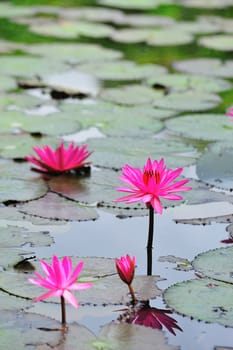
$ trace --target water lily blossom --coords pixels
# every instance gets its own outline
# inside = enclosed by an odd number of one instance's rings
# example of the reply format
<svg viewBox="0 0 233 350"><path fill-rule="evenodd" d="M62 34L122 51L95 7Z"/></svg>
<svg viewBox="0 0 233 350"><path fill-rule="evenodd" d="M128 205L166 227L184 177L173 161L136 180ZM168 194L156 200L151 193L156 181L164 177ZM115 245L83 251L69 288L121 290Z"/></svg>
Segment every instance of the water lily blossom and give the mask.
<svg viewBox="0 0 233 350"><path fill-rule="evenodd" d="M87 145L75 146L74 142L70 143L70 144L66 150L65 146L63 141L55 151L50 146L46 145L40 148L36 146L33 148L37 155L38 156L30 155L25 157L25 159L35 165L36 165L36 168L33 167L32 170L44 173L55 174L59 174L82 168L91 163L85 160L92 154L87 149Z"/></svg>
<svg viewBox="0 0 233 350"><path fill-rule="evenodd" d="M92 287L92 283L77 283L78 277L83 267L83 262L81 262L72 270L72 259L66 256L60 261L57 256L53 256L52 260L52 264L50 265L44 260L40 260L41 266L46 276L45 278L37 272L34 273L37 279L31 278L28 279L31 283L50 290L48 292L34 299L35 302L51 297L61 297L62 309L64 314L62 314L62 323L65 323L65 311L64 300L65 300L74 307L77 308L78 306L78 302L75 297L71 292L71 290L81 290L86 289Z"/></svg>
<svg viewBox="0 0 233 350"><path fill-rule="evenodd" d="M130 187L117 187L118 191L130 193L129 195L114 200L118 202L124 201L130 203L141 201L147 205L147 207L151 205L157 213L162 214L162 205L160 199L161 198L172 200L178 200L182 199L182 195L175 194L175 192L179 192L191 190L191 188L184 186L189 180L185 179L174 182L180 175L183 170L182 167L174 170L167 168L163 159L151 161L149 157L143 169L143 170L126 165L122 168L123 176L118 177Z"/></svg>
<svg viewBox="0 0 233 350"><path fill-rule="evenodd" d="M232 107L228 109L226 115L232 118L232 122L233 120L233 107Z"/></svg>
<svg viewBox="0 0 233 350"><path fill-rule="evenodd" d="M123 256L119 259L116 258L115 261L116 267L118 274L122 281L128 285L129 289L132 299L133 302L135 302L135 294L132 286L132 282L134 277L136 263L136 259L135 256L131 257L127 254L126 256Z"/></svg>
<svg viewBox="0 0 233 350"><path fill-rule="evenodd" d="M149 303L146 303L141 309L136 312L134 316L130 318L130 323L135 324L142 325L148 327L150 327L156 329L161 329L164 327L163 326L167 328L169 332L173 334L173 335L177 335L176 334L174 330L175 329L182 331L182 330L177 323L177 321L173 318L168 315L172 313L172 311L163 309L159 309L154 307L150 307Z"/></svg>

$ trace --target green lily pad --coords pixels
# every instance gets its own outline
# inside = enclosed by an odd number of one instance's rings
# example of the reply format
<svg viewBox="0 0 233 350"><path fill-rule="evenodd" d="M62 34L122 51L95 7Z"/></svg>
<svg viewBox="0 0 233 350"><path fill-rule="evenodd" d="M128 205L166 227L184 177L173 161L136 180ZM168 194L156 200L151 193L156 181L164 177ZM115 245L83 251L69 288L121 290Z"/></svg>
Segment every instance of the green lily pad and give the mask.
<svg viewBox="0 0 233 350"><path fill-rule="evenodd" d="M153 29L147 28L123 28L125 29L120 29L112 33L111 38L113 40L117 42L124 43L136 43L145 42L150 35L152 35L153 31Z"/></svg>
<svg viewBox="0 0 233 350"><path fill-rule="evenodd" d="M148 135L153 134L161 129L161 120L174 116L177 112L166 109L158 109L148 105L126 106L122 106L101 101L95 103L82 105L80 104L64 104L60 105L62 112L61 117L78 121L81 126L81 129L86 129L95 127L106 135L125 136L129 136Z"/></svg>
<svg viewBox="0 0 233 350"><path fill-rule="evenodd" d="M221 34L217 35L209 36L205 37L201 37L198 42L199 44L200 45L209 48L217 50L226 51L233 51L233 35Z"/></svg>
<svg viewBox="0 0 233 350"><path fill-rule="evenodd" d="M220 27L216 23L212 23L212 22L205 19L200 16L197 20L193 21L178 21L168 28L170 29L170 30L186 32L192 34L207 34L216 33L220 31Z"/></svg>
<svg viewBox="0 0 233 350"><path fill-rule="evenodd" d="M63 17L82 20L89 21L105 23L110 23L121 24L125 17L125 14L120 10L101 7L81 6L83 7L73 8L63 8L61 12L61 16Z"/></svg>
<svg viewBox="0 0 233 350"><path fill-rule="evenodd" d="M233 158L233 148L223 149L219 152L216 152L210 149L205 152L198 161L196 170L198 176L201 180L206 182L216 187L225 188L223 189L233 190L233 169L232 164L229 160Z"/></svg>
<svg viewBox="0 0 233 350"><path fill-rule="evenodd" d="M10 53L20 49L22 49L22 45L5 40L0 40L0 53L3 54ZM1 7L0 10L1 12Z"/></svg>
<svg viewBox="0 0 233 350"><path fill-rule="evenodd" d="M141 85L128 85L117 88L111 88L103 90L100 97L104 100L110 102L125 105L149 104L153 103L153 101L161 97L164 94L160 91L156 91L148 87Z"/></svg>
<svg viewBox="0 0 233 350"><path fill-rule="evenodd" d="M171 0L144 0L143 2L140 0L126 0L128 1L120 0L98 0L98 4L99 3L102 5L120 8L129 9L138 9L136 10L148 9L157 7L160 5L166 4L169 3L169 4L173 1Z"/></svg>
<svg viewBox="0 0 233 350"><path fill-rule="evenodd" d="M220 248L199 254L194 260L192 264L195 270L200 272L207 277L219 280L223 282L227 282L232 284L231 288L233 289L233 271L231 263L233 255L233 247L229 247L225 248Z"/></svg>
<svg viewBox="0 0 233 350"><path fill-rule="evenodd" d="M166 16L160 16L153 13L153 15L148 14L144 14L139 12L138 13L130 14L124 14L123 18L119 18L119 19L117 23L124 25L136 27L164 27L175 23L175 21L173 18Z"/></svg>
<svg viewBox="0 0 233 350"><path fill-rule="evenodd" d="M194 163L197 156L196 150L190 145L186 143L172 139L163 139L163 143L158 139L147 138L143 139L138 139L133 148L132 147L133 138L128 137L121 138L113 137L107 137L109 138L93 139L89 140L89 144L90 148L95 150L91 157L93 164L97 166L108 167L119 170L126 164L136 167L142 167L149 156L153 159L165 158L167 166L173 168Z"/></svg>
<svg viewBox="0 0 233 350"><path fill-rule="evenodd" d="M92 61L109 61L117 59L122 58L123 54L119 51L108 48L106 48L96 44L77 43L73 44L63 43L50 43L48 44L37 44L31 45L25 48L27 52L41 56L43 56L54 59L75 64Z"/></svg>
<svg viewBox="0 0 233 350"><path fill-rule="evenodd" d="M62 329L61 324L53 319L43 316L30 313L17 313L17 318L14 312L6 311L1 313L0 325L1 327L1 345L7 350L13 349L24 350L30 344L31 349L37 349L39 350L55 348L59 350L64 349L70 350L74 348L75 344L78 342L82 349L89 350L94 349L89 345L95 338L94 334L85 327L78 324L69 325L69 327L64 333L64 329Z"/></svg>
<svg viewBox="0 0 233 350"><path fill-rule="evenodd" d="M21 246L25 244L30 244L30 246L47 246L52 245L53 241L52 237L48 234L48 231L40 231L34 232L25 228L21 227L13 226L9 226L5 227L1 227L0 232L1 247L16 247Z"/></svg>
<svg viewBox="0 0 233 350"><path fill-rule="evenodd" d="M1 114L1 118L0 123L1 133L11 133L19 130L22 131L22 130L31 133L39 133L47 135L62 135L70 133L77 131L80 127L77 121L67 120L62 118L56 113L48 115L34 115L26 114L22 112L18 111L2 111Z"/></svg>
<svg viewBox="0 0 233 350"><path fill-rule="evenodd" d="M222 1L216 0L208 0L208 2L204 2L201 0L181 0L181 4L184 6L188 7L201 8L213 9L218 8L224 8L228 6L233 6L233 1L231 0L220 0Z"/></svg>
<svg viewBox="0 0 233 350"><path fill-rule="evenodd" d="M38 57L20 56L0 56L0 74L5 75L9 75L15 77L22 78L36 76L41 76L39 77L45 76L48 74L53 74L60 72L60 73L66 71L68 68L68 66L58 61L53 60L49 60L45 58Z"/></svg>
<svg viewBox="0 0 233 350"><path fill-rule="evenodd" d="M72 221L73 220L78 221L93 220L98 218L98 214L94 208L82 205L79 204L61 197L54 193L49 193L45 196L35 201L31 201L27 203L17 206L18 210L24 213L31 215L49 219L58 220Z"/></svg>
<svg viewBox="0 0 233 350"><path fill-rule="evenodd" d="M29 16L33 14L34 12L33 8L28 7L24 6L15 6L12 4L10 4L3 2L0 5L0 17L13 18L20 16Z"/></svg>
<svg viewBox="0 0 233 350"><path fill-rule="evenodd" d="M1 94L0 99L0 108L7 110L11 110L15 108L20 109L24 109L35 108L41 105L42 105L42 103L41 99L29 95L17 93L7 93L9 94L4 93L6 94ZM10 77L6 77L2 76L4 82L5 79L11 79Z"/></svg>
<svg viewBox="0 0 233 350"><path fill-rule="evenodd" d="M130 301L128 286L122 282L116 272L115 263L115 259L111 259L90 257L84 258L76 257L72 257L73 265L74 266L81 261L84 261L84 266L80 276L80 281L90 281L93 283L93 287L83 291L72 291L77 297L80 304L102 305L107 304L111 305L124 304ZM34 271L29 271L25 273L9 269L1 273L0 274L0 285L6 292L24 299L32 299L44 293L46 289L34 285L28 282L28 278L33 277L34 279L34 272L35 270L44 275L39 262L31 262L35 269ZM136 297L140 300L152 299L160 296L162 292L156 285L157 282L163 280L158 276L135 276L133 284L136 295ZM60 303L60 298L53 298L55 297L44 300L48 302ZM44 259L49 262L49 259Z"/></svg>
<svg viewBox="0 0 233 350"><path fill-rule="evenodd" d="M113 31L113 29L110 25L89 22L85 21L72 21L67 19L67 20L58 21L54 22L50 21L41 25L41 23L37 24L33 24L30 26L30 30L36 33L48 36L52 36L60 38L76 38L80 36L85 36L93 38L100 38L109 37Z"/></svg>
<svg viewBox="0 0 233 350"><path fill-rule="evenodd" d="M1 311L1 313L2 313L7 310L8 311L22 311L22 310L31 306L31 301L21 299L8 295L8 294L1 291L0 292ZM1 343L2 341L2 335L0 332L1 336Z"/></svg>
<svg viewBox="0 0 233 350"><path fill-rule="evenodd" d="M190 33L183 31L179 30L173 29L168 29L154 30L147 39L146 42L148 45L155 46L166 46L170 45L173 46L190 44L194 39L192 35Z"/></svg>
<svg viewBox="0 0 233 350"><path fill-rule="evenodd" d="M217 28L219 28L218 32L231 33L233 33L233 22L231 18L227 18L218 16L210 15L203 15L198 18L202 21L207 22L213 25Z"/></svg>
<svg viewBox="0 0 233 350"><path fill-rule="evenodd" d="M154 105L160 108L165 108L172 109L180 111L201 111L208 110L215 107L220 104L221 98L217 95L205 92L197 91L195 91L173 92L169 94L165 95L160 98L158 98L154 101Z"/></svg>
<svg viewBox="0 0 233 350"><path fill-rule="evenodd" d="M225 140L229 140L229 141L233 139L233 126L231 121L225 115L217 114L194 114L182 116L178 118L173 118L165 122L168 129L180 135L191 138L195 138L201 140L212 141Z"/></svg>
<svg viewBox="0 0 233 350"><path fill-rule="evenodd" d="M170 287L165 291L164 296L165 301L170 308L183 315L200 320L212 323L217 323L226 326L233 327L233 290L232 285L212 279L202 278L204 279L196 279L184 282L178 283Z"/></svg>
<svg viewBox="0 0 233 350"><path fill-rule="evenodd" d="M166 87L175 91L181 91L194 90L214 93L232 89L232 84L225 80L219 78L209 77L201 75L185 74L177 74L165 74L161 76L150 77L147 81L149 86L156 86L158 84Z"/></svg>
<svg viewBox="0 0 233 350"><path fill-rule="evenodd" d="M9 90L17 88L16 87L16 82L12 77L8 77L3 75L3 76L0 77L0 89L1 91L5 91Z"/></svg>
<svg viewBox="0 0 233 350"><path fill-rule="evenodd" d="M102 327L100 334L99 339L91 343L96 350L106 349L122 350L120 349L135 350L140 350L144 347L148 350L160 349L161 350L178 350L177 346L168 345L165 339L164 333L158 329L154 329L147 327L142 327L138 325L122 324L116 324L110 323Z"/></svg>
<svg viewBox="0 0 233 350"><path fill-rule="evenodd" d="M15 201L25 201L35 199L45 195L48 189L46 185L42 179L39 179L28 181L20 179L6 178L0 178L0 202Z"/></svg>
<svg viewBox="0 0 233 350"><path fill-rule="evenodd" d="M115 62L105 62L81 64L79 66L79 70L94 75L100 79L105 80L138 80L149 77L152 75L160 74L159 75L166 73L166 68L162 66L154 64L150 64L138 65L136 63L129 61L117 61Z"/></svg>
<svg viewBox="0 0 233 350"><path fill-rule="evenodd" d="M197 58L195 59L191 59L180 61L173 62L172 66L177 70L182 72L186 72L196 74L200 74L209 76L213 76L225 78L233 78L233 60L230 60L223 62L219 59L215 58Z"/></svg>
<svg viewBox="0 0 233 350"><path fill-rule="evenodd" d="M7 158L23 158L33 152L33 147L36 146L40 147L47 144L54 148L59 145L59 140L55 139L55 138L43 136L44 137L33 137L29 135L21 134L17 135L5 134L1 134L0 141L0 156ZM26 170L24 165L21 170ZM26 174L24 178L27 176Z"/></svg>

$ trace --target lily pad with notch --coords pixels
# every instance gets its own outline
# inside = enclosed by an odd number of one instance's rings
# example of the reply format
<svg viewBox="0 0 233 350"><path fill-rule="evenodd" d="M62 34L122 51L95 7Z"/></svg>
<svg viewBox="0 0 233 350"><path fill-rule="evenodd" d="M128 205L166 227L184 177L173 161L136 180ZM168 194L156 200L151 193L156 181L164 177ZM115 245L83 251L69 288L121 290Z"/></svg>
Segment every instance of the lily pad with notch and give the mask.
<svg viewBox="0 0 233 350"><path fill-rule="evenodd" d="M217 35L202 37L198 40L198 44L205 47L212 49L223 51L233 51L233 35L228 34L219 34Z"/></svg>

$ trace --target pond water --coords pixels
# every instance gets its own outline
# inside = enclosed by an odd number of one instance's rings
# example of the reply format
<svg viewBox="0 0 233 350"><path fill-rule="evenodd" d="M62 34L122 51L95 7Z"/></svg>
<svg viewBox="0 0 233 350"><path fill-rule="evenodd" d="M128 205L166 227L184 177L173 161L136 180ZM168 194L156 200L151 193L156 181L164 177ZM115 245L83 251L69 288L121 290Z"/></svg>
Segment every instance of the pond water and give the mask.
<svg viewBox="0 0 233 350"><path fill-rule="evenodd" d="M205 3L198 0L98 0L40 1L14 0L0 2L0 169L0 210L1 246L0 299L2 318L0 322L0 348L5 350L14 348L34 350L61 349L101 350L120 349L141 349L146 338L148 349L215 350L233 349L233 312L232 245L221 241L233 238L233 124L226 112L233 104L233 18L233 0L209 0ZM185 193L183 201L163 201L163 215L155 214L152 272L157 278L153 279L153 287L145 287L141 295L150 295L151 307L173 310L172 316L183 331L176 330L176 337L165 329L148 333L146 328L124 330L124 337L110 328L122 312L129 297L126 289L118 289L122 281L116 282L114 259L127 254L136 256L138 282L147 275L147 256L148 212L142 203L118 204L113 200L121 196L116 190L120 183L121 168L126 164L142 168L148 156L154 159L164 158L167 165L172 168L184 167L182 175L189 179L192 190ZM31 302L40 292L26 281L33 273L23 266L23 273L16 270L16 264L26 257L37 270L39 258L51 258L54 254L60 257L69 256L87 261L86 279L94 278L94 287L89 298L79 294L80 304L78 311L67 304L67 319L69 324L78 324L77 331L71 327L67 336L53 336L52 332L35 333L40 327L57 329L60 319L60 305L55 302ZM91 151L91 173L83 175L72 174L46 177L32 170L24 157L33 153L33 147L47 145L56 148L62 140L79 144L86 143ZM159 297L154 290L155 283L162 291Z"/></svg>

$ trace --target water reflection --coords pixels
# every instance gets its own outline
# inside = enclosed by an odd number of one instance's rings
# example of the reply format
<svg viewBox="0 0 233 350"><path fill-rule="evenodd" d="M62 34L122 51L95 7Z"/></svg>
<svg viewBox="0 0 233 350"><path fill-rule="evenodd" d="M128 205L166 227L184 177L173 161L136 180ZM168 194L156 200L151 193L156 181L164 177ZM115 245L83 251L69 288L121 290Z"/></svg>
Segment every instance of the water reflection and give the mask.
<svg viewBox="0 0 233 350"><path fill-rule="evenodd" d="M168 331L174 335L176 335L175 330L183 331L174 318L170 316L173 312L168 309L161 309L154 307L150 307L150 300L140 301L133 305L132 304L125 310L125 312L118 317L118 321L122 323L126 323L135 324L162 330L164 326Z"/></svg>

